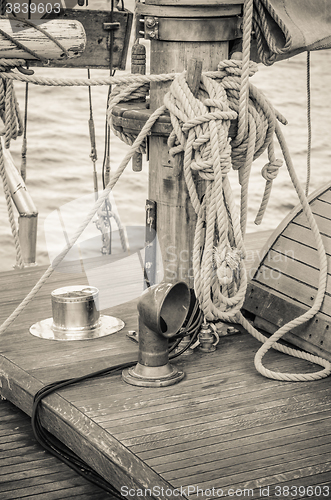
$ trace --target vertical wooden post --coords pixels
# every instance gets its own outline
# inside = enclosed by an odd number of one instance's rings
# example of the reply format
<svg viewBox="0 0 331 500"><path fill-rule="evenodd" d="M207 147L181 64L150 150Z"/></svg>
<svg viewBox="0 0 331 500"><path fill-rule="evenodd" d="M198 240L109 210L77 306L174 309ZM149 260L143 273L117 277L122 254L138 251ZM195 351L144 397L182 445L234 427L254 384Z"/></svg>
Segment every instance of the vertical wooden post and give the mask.
<svg viewBox="0 0 331 500"><path fill-rule="evenodd" d="M185 281L189 287L193 288L193 279L192 256L196 216L189 197L183 174L183 160L178 160L180 165L175 165L168 152L167 138L152 135L150 141L149 198L157 203L157 218L156 225L158 239L162 254L164 273L164 280L170 282ZM228 58L228 41L205 42L165 41L156 39L151 41L151 58L150 65L151 73L159 74L166 73L179 73L187 69L189 61L194 59L203 61L203 71L210 71L217 70L217 66L220 61ZM151 83L151 108L155 109L163 104L163 98L171 83ZM165 0L153 0L153 4L163 4ZM201 25L206 21L201 17ZM183 32L183 40L187 37ZM201 181L202 188L203 192L203 181ZM176 5L181 4L180 0Z"/></svg>

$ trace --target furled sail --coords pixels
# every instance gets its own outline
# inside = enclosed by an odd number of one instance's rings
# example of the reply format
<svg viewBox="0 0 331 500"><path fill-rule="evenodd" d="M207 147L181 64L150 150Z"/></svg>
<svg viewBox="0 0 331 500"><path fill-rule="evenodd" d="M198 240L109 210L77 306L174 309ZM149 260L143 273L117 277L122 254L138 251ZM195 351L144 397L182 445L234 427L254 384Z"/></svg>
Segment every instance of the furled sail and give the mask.
<svg viewBox="0 0 331 500"><path fill-rule="evenodd" d="M303 51L311 51L331 48L331 0L254 0L254 8L253 23L255 35L256 54L251 57L267 65L272 65L275 61L291 57Z"/></svg>

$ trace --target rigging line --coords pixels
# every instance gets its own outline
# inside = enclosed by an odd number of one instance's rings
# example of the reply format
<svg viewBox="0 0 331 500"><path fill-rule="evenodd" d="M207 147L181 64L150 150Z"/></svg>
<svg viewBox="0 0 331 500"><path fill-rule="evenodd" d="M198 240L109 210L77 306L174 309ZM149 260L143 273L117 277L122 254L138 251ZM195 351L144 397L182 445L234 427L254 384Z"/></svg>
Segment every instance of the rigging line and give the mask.
<svg viewBox="0 0 331 500"><path fill-rule="evenodd" d="M25 85L24 108L23 131L22 145L21 150L21 164L20 173L22 178L25 183L26 180L26 168L27 164L26 160L27 148L27 128L28 106L29 81ZM28 18L30 21L31 15L30 7L31 5L31 0L28 0ZM26 65L27 71L29 68L29 63L27 60Z"/></svg>
<svg viewBox="0 0 331 500"><path fill-rule="evenodd" d="M90 115L88 123L89 125L89 130L91 149L90 157L92 161L93 167L93 182L94 186L95 200L99 199L98 198L98 182L96 168L97 153L96 148L95 129L94 125L93 110L92 101L91 88L89 85L88 89L89 103L89 111ZM90 69L87 69L88 79L90 79Z"/></svg>
<svg viewBox="0 0 331 500"><path fill-rule="evenodd" d="M312 141L311 118L311 85L310 62L310 51L307 51L307 63L306 67L307 75L307 131L308 135L307 142L307 163L306 186L305 193L307 197L309 193L309 187L311 175L311 145Z"/></svg>
<svg viewBox="0 0 331 500"><path fill-rule="evenodd" d="M27 150L27 127L28 105L29 83L30 82L26 82L25 87L24 113L24 118L23 133L21 153L21 176L25 183L26 180L26 168L27 162L26 158ZM28 20L32 19L31 18L31 1L33 0L28 0ZM29 65L28 60L26 64L27 69L29 69Z"/></svg>
<svg viewBox="0 0 331 500"><path fill-rule="evenodd" d="M104 190L109 181L110 163L110 127L106 113L105 121L105 125L104 154L102 168L102 178L103 188ZM112 249L111 226L111 212L112 208L108 199L105 203L105 208L108 222L109 226L109 239L107 253L111 254ZM114 76L115 72L113 69L113 53L114 33L112 29L110 32L109 61L109 70L110 76ZM114 18L114 0L111 0L110 22L112 23ZM107 100L107 106L111 92L112 87L110 84L108 87Z"/></svg>
<svg viewBox="0 0 331 500"><path fill-rule="evenodd" d="M105 188L109 181L110 163L110 126L108 122L107 115L105 121L105 134L104 155L102 169L102 176L103 188ZM114 35L114 31L110 29L110 33L109 56L109 71L111 77L115 75L115 71L113 68L113 51ZM111 0L110 21L112 24L114 17L114 0ZM111 83L108 88L107 99L107 107L112 88Z"/></svg>

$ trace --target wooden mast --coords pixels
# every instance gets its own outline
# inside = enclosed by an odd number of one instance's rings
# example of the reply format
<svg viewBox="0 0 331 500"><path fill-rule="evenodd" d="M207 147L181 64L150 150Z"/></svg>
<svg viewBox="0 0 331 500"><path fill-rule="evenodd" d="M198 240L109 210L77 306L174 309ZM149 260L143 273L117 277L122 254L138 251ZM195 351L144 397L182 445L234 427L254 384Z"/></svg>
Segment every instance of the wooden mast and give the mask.
<svg viewBox="0 0 331 500"><path fill-rule="evenodd" d="M235 6L232 1L218 0L205 1L201 0L146 0L144 10L152 13L159 12L161 17L153 15L145 18L145 37L151 38L151 51L150 70L152 74L179 73L187 69L189 61L193 59L203 62L203 71L216 70L219 62L228 58L229 50L229 40L240 37L238 19L242 7L238 1ZM193 289L192 251L196 216L190 201L183 174L183 158L174 161L169 155L166 137L151 135L150 140L149 201L156 201L156 225L158 238L162 254L164 279L169 282L184 281ZM152 110L163 104L163 99L170 83L152 83L150 93ZM199 181L201 197L204 190L203 181ZM234 26L231 31L228 26Z"/></svg>

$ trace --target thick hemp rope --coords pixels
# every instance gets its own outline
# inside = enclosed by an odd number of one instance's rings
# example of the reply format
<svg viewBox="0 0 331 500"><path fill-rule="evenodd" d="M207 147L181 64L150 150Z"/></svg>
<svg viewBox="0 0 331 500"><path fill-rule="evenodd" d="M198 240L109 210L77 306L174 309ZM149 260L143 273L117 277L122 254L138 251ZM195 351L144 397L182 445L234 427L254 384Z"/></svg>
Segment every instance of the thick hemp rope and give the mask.
<svg viewBox="0 0 331 500"><path fill-rule="evenodd" d="M292 45L292 37L286 25L276 12L269 0L254 0L253 20L253 24L257 45L257 49L260 60L266 65L271 65L275 62L277 55L286 54L290 49ZM277 44L277 40L270 29L270 24L276 24L280 29L284 38L284 43L279 47Z"/></svg>
<svg viewBox="0 0 331 500"><path fill-rule="evenodd" d="M18 268L22 269L24 266L24 264L20 244L19 237L15 221L13 207L12 203L10 190L8 184L6 172L5 168L3 151L2 147L2 143L0 140L0 174L2 179L5 198L7 206L8 216L12 234L14 240L14 244L16 252L16 264Z"/></svg>
<svg viewBox="0 0 331 500"><path fill-rule="evenodd" d="M255 366L263 375L281 380L314 380L328 376L331 372L331 364L321 358L279 345L277 341L286 331L303 323L316 314L323 299L326 283L326 259L324 247L313 215L297 180L277 120L284 121L258 90L249 83L247 130L241 143L231 146L228 136L229 122L238 113L238 95L240 91L241 61L227 61L220 64L219 71L203 74L197 100L190 92L182 75L152 75L149 81L165 81L174 79L164 105L152 114L109 183L85 221L77 231L65 249L59 255L27 297L0 328L0 334L10 325L38 291L77 240L116 183L133 154L139 150L152 126L165 110L169 109L174 132L169 137L170 152L175 155L184 150L184 173L191 199L198 218L195 236L194 251L195 287L203 312L208 320L221 318L226 321L240 322L253 336L266 343L256 355ZM240 309L244 298L247 278L243 262L244 256L243 233L236 211L227 173L231 167L240 170L243 165L247 170L247 158L256 159L267 147L271 166L274 162L272 141L275 131L281 145L290 176L316 238L321 266L319 290L313 307L303 315L283 327L268 341L241 316ZM311 374L280 374L265 369L260 360L271 346L285 353L306 359L326 367L322 371ZM201 202L198 198L191 171L193 167L207 182L206 194ZM132 92L137 96L137 89L147 84L146 75L135 76L130 82ZM120 102L122 89L116 89L113 102ZM109 119L113 105L110 95L109 108ZM128 98L128 89L123 89L124 98ZM121 86L127 78L117 81ZM83 85L90 85L94 82L90 80ZM24 81L32 81L25 76ZM71 84L78 85L77 80Z"/></svg>
<svg viewBox="0 0 331 500"><path fill-rule="evenodd" d="M197 215L193 254L194 285L196 295L206 319L210 321L217 319L229 320L242 306L246 289L246 273L244 263L244 248L242 235L231 188L226 176L231 168L231 150L228 134L231 119L235 119L237 115L228 105L224 88L214 80L202 76L202 90L195 99L187 84L183 74L173 82L164 101L170 113L174 134L168 139L171 146L170 153L178 154L180 150L184 150L184 174L192 204ZM227 265L222 269L223 263L228 262L231 269L231 258L238 270L238 277L242 278L240 286L231 297L226 290L237 288L233 281L227 282ZM197 171L206 182L206 191L202 202L200 202L191 170ZM216 284L220 275L223 280L225 292ZM219 263L217 275L214 272L214 260ZM230 312L224 309L224 305L230 307ZM229 232L229 218L232 222ZM175 142L174 133L180 146ZM215 247L216 232L218 241ZM222 255L224 249L228 250Z"/></svg>

